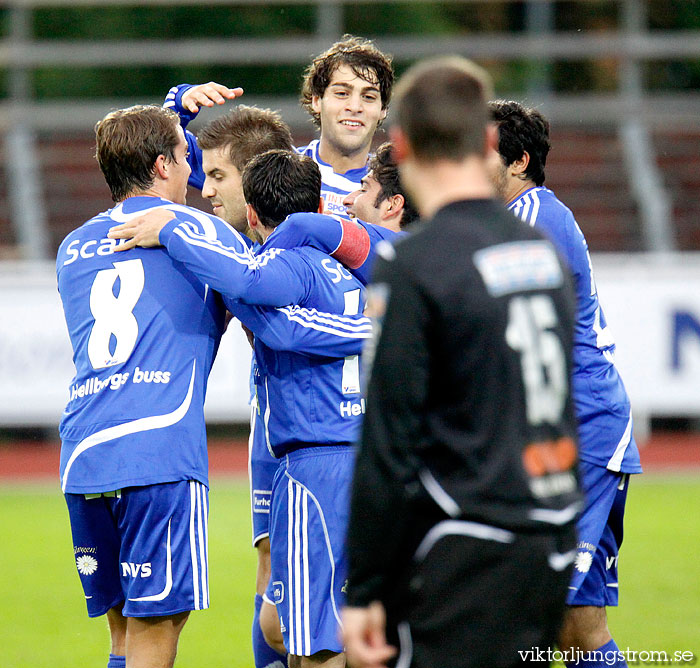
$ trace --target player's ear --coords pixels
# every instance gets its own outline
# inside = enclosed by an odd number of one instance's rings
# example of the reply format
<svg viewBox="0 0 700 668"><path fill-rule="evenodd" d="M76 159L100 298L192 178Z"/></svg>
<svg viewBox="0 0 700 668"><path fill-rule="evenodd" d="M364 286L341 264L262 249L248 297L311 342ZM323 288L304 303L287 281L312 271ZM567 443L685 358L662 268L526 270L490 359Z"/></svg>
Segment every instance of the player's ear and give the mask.
<svg viewBox="0 0 700 668"><path fill-rule="evenodd" d="M315 113L319 113L320 115L321 107L321 97L317 95L312 95L311 102L312 109Z"/></svg>
<svg viewBox="0 0 700 668"><path fill-rule="evenodd" d="M246 204L246 217L248 225L251 229L254 229L260 225L260 220L258 215L254 208L250 204Z"/></svg>
<svg viewBox="0 0 700 668"><path fill-rule="evenodd" d="M485 141L485 155L489 155L492 150L498 152L498 142L499 138L498 127L495 123L492 122L487 124L486 128Z"/></svg>
<svg viewBox="0 0 700 668"><path fill-rule="evenodd" d="M509 165L509 168L514 175L519 176L524 175L529 165L530 157L528 152L524 151L521 157Z"/></svg>
<svg viewBox="0 0 700 668"><path fill-rule="evenodd" d="M387 198L388 204L387 212L395 215L402 211L405 201L405 199L403 195L397 193L394 195Z"/></svg>
<svg viewBox="0 0 700 668"><path fill-rule="evenodd" d="M153 170L154 177L162 180L168 178L168 173L169 161L164 154L160 154L156 159Z"/></svg>
<svg viewBox="0 0 700 668"><path fill-rule="evenodd" d="M325 205L324 200L322 197L319 200L318 212L319 214L323 214L325 209Z"/></svg>
<svg viewBox="0 0 700 668"><path fill-rule="evenodd" d="M398 164L400 164L406 160L413 154L407 137L400 127L394 125L389 130L389 134L392 145L392 154L394 161Z"/></svg>

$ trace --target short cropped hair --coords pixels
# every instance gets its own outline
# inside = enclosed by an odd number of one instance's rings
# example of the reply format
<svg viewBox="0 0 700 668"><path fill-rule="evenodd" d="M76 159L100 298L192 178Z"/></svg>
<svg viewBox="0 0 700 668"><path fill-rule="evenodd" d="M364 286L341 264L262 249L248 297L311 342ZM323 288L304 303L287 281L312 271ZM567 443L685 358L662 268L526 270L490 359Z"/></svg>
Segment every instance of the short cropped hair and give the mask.
<svg viewBox="0 0 700 668"><path fill-rule="evenodd" d="M369 173L377 180L381 189L374 203L375 209L388 198L398 194L402 195L404 199L403 212L399 227L404 227L418 218L419 214L401 184L398 166L393 157L391 142L385 142L379 146L369 162Z"/></svg>
<svg viewBox="0 0 700 668"><path fill-rule="evenodd" d="M110 190L113 202L120 202L132 194L146 190L153 185L155 178L155 164L159 155L163 155L170 160L174 160L174 151L179 141L177 129L179 125L179 117L172 111L156 105L137 105L128 108L112 111L95 125L96 143L96 158Z"/></svg>
<svg viewBox="0 0 700 668"><path fill-rule="evenodd" d="M391 56L380 51L372 41L346 34L341 39L313 60L304 73L300 102L311 116L315 125L320 128L320 115L312 109L312 100L314 96L322 97L330 83L333 74L340 65L348 65L357 76L367 81L376 82L378 86L383 109L387 109L390 101L394 80L394 74Z"/></svg>
<svg viewBox="0 0 700 668"><path fill-rule="evenodd" d="M245 105L239 105L232 111L210 122L199 131L197 138L199 147L204 150L228 147L230 161L241 172L252 158L264 151L275 149L292 150L293 140L289 127L277 112Z"/></svg>
<svg viewBox="0 0 700 668"><path fill-rule="evenodd" d="M445 159L459 161L472 154L483 155L485 151L485 134L489 117L487 101L491 95L492 86L490 77L483 69L467 59L456 56L448 56L423 61L409 68L397 85L395 100L396 121L406 135L417 158L430 161Z"/></svg>
<svg viewBox="0 0 700 668"><path fill-rule="evenodd" d="M529 162L524 175L538 186L544 185L545 177L545 169L548 153L551 147L549 135L550 126L548 120L536 109L526 107L515 101L497 100L489 103L492 120L496 123L499 132L498 151L507 167L521 158L526 151L529 155Z"/></svg>
<svg viewBox="0 0 700 668"><path fill-rule="evenodd" d="M321 176L319 167L310 157L301 155L293 151L281 150L271 150L257 156L251 160L245 168L242 175L242 185L246 202L251 205L258 215L262 223L267 227L275 227L284 221L291 213L318 211L321 194Z"/></svg>

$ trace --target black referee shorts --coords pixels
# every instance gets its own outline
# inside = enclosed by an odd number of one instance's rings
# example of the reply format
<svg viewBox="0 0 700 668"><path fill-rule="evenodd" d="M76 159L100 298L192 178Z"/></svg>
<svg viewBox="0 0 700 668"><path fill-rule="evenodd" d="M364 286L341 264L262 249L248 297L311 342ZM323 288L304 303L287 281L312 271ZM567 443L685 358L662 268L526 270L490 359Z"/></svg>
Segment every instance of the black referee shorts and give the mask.
<svg viewBox="0 0 700 668"><path fill-rule="evenodd" d="M398 668L447 668L544 666L541 650L554 647L563 617L575 546L575 530L573 526L550 534L516 534L482 524L447 519L432 528L419 546L413 566L396 586L402 588L401 604L388 610L388 636L401 649L394 665Z"/></svg>

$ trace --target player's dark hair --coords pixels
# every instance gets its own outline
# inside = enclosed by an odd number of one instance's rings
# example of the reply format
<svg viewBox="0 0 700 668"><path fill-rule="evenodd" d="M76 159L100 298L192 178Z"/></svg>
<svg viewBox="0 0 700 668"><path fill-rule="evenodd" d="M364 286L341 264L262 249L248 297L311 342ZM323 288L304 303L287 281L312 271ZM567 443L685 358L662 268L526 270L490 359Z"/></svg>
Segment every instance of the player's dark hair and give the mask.
<svg viewBox="0 0 700 668"><path fill-rule="evenodd" d="M547 156L551 146L549 135L549 122L538 110L526 107L515 101L498 100L488 103L493 121L497 124L499 132L498 151L507 167L521 158L526 151L529 155L529 163L524 174L527 179L531 180L538 186L544 185L545 177L545 169Z"/></svg>
<svg viewBox="0 0 700 668"><path fill-rule="evenodd" d="M199 147L204 150L228 147L230 161L241 172L252 158L264 151L275 149L291 150L293 146L293 139L289 128L278 113L272 110L243 105L239 105L232 111L210 122L199 131L197 138Z"/></svg>
<svg viewBox="0 0 700 668"><path fill-rule="evenodd" d="M374 203L375 209L388 198L398 194L404 198L403 212L400 224L401 229L419 217L418 212L403 188L400 181L398 166L393 157L391 142L386 142L379 146L369 162L369 171L379 184L381 189Z"/></svg>
<svg viewBox="0 0 700 668"><path fill-rule="evenodd" d="M244 169L242 176L243 191L247 203L251 205L258 215L262 223L267 227L275 227L285 220L290 214L300 212L317 212L321 195L321 176L319 166L309 157L286 150L271 150L253 158Z"/></svg>
<svg viewBox="0 0 700 668"><path fill-rule="evenodd" d="M174 161L174 151L179 141L177 129L179 125L179 117L172 111L159 106L149 105L137 105L128 108L112 111L95 125L96 143L96 151L95 156L111 192L113 201L118 202L135 193L146 190L153 185L155 178L155 162L160 154Z"/></svg>
<svg viewBox="0 0 700 668"><path fill-rule="evenodd" d="M378 85L383 109L387 109L390 101L394 80L394 75L391 56L380 51L371 41L345 33L341 39L313 60L304 73L300 102L311 116L315 125L320 128L320 115L312 109L312 100L314 96L322 97L330 83L333 74L340 65L348 65L354 74L364 80Z"/></svg>
<svg viewBox="0 0 700 668"><path fill-rule="evenodd" d="M486 102L491 92L491 80L486 71L469 60L456 56L448 56L426 60L410 68L398 83L395 98L395 107L397 123L406 135L417 159L431 161L445 159L459 161L470 155L485 155L485 134L489 116Z"/></svg>

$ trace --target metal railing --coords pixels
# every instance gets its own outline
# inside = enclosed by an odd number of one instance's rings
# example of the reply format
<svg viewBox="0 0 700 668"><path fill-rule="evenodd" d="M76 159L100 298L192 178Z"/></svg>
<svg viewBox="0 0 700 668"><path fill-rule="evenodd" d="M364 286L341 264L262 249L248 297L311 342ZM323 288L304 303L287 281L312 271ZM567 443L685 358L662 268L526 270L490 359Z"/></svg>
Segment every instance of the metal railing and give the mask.
<svg viewBox="0 0 700 668"><path fill-rule="evenodd" d="M49 67L102 68L119 66L230 65L305 65L313 54L320 52L345 31L343 7L357 4L376 5L371 0L174 0L10 0L0 4L10 10L9 35L0 41L0 66L9 72L9 100L0 103L0 131L6 134L5 146L22 176L13 187L21 190L13 195L13 220L18 228L27 226L25 211L31 210L35 222L31 235L41 234L41 206L36 207L38 187L30 185L36 175L36 158L32 156L32 136L36 130L89 128L111 108L127 106L143 99L33 100L28 82L32 70ZM635 141L656 125L695 125L700 123L700 94L649 94L642 88L641 65L647 61L700 58L700 31L648 31L644 0L607 0L620 8L620 27L612 32L554 32L552 16L554 0L526 0L526 19L522 32L423 36L418 34L397 36L381 32L381 25L372 37L380 48L393 54L395 61L404 62L439 53L458 53L479 61L521 60L535 64L530 98L537 96L543 110L555 122L616 123L625 141ZM314 8L316 20L306 36L272 38L256 37L229 39L180 39L174 49L172 40L125 40L100 42L88 40L39 40L31 38L30 12L41 7L176 6L252 6L269 5L306 5ZM550 91L549 66L556 61L594 60L613 57L618 63L618 91L606 94L555 95ZM279 109L293 128L308 124L294 97L261 97L251 93L245 101ZM636 188L642 211L649 211L651 200L664 201L662 181L658 174L652 174L651 183L659 188ZM670 219L660 220L658 206L653 221L656 231L649 231L645 237L663 245L659 250L673 248L672 235L657 232L660 228L670 229ZM646 166L656 165L650 141L638 142L635 148L650 151L643 160ZM485 0L435 0L435 4L474 4ZM639 129L622 131L632 118ZM491 0L502 4L522 0ZM20 143L24 148L21 153L12 148ZM164 82L164 91L174 82Z"/></svg>

